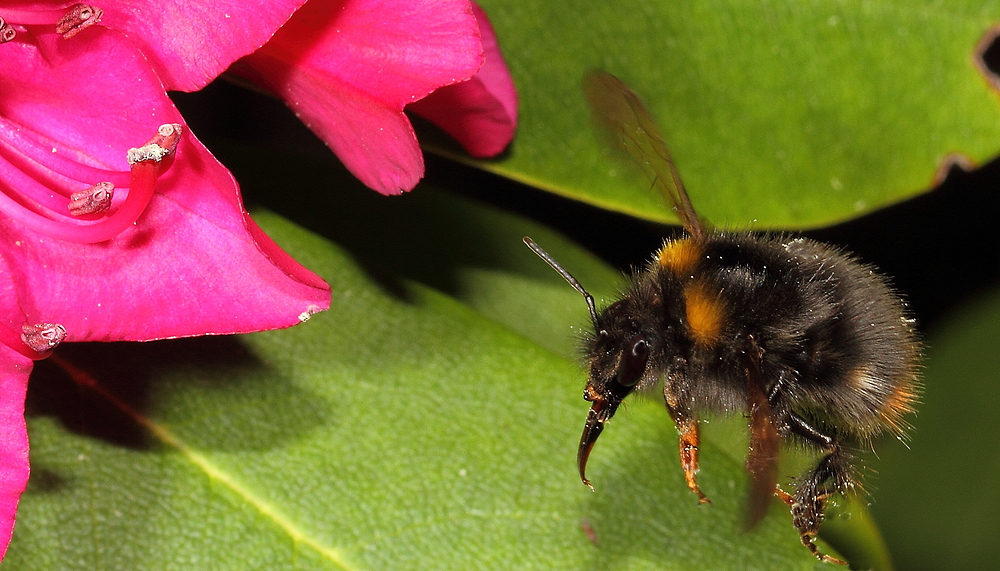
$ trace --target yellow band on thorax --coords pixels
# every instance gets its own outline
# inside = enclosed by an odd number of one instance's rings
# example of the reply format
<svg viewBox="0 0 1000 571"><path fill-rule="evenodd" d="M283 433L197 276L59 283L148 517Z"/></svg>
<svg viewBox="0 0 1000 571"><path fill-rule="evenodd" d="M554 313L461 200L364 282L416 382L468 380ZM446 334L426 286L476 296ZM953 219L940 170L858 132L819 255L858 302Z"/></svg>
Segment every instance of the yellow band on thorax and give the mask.
<svg viewBox="0 0 1000 571"><path fill-rule="evenodd" d="M657 260L660 266L678 275L690 274L694 269L701 254L701 249L700 244L689 238L683 238L666 242L657 255Z"/></svg>

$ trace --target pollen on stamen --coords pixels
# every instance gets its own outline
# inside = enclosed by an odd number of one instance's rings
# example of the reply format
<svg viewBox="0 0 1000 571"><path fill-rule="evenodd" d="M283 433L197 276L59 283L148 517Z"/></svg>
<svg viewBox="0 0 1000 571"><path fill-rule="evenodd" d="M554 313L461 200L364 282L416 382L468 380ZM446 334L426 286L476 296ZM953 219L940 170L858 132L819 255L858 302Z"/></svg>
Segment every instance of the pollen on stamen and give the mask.
<svg viewBox="0 0 1000 571"><path fill-rule="evenodd" d="M15 29L11 26L2 18L0 18L0 44L10 42L16 37L17 33Z"/></svg>
<svg viewBox="0 0 1000 571"><path fill-rule="evenodd" d="M89 188L70 195L71 201L68 206L71 215L75 216L79 216L98 213L106 211L110 207L114 191L114 185L109 182L101 182Z"/></svg>
<svg viewBox="0 0 1000 571"><path fill-rule="evenodd" d="M156 135L139 148L129 148L127 155L129 164L134 165L141 162L148 161L160 162L175 151L182 132L182 125L176 124L164 124L159 127Z"/></svg>
<svg viewBox="0 0 1000 571"><path fill-rule="evenodd" d="M69 39L85 29L99 22L104 10L90 5L80 3L70 7L69 11L56 23L56 32L62 35L64 39Z"/></svg>
<svg viewBox="0 0 1000 571"><path fill-rule="evenodd" d="M36 324L26 324L22 325L22 329L21 340L30 348L39 353L43 353L52 350L57 346L66 338L67 334L65 327L60 324L48 323L38 323Z"/></svg>

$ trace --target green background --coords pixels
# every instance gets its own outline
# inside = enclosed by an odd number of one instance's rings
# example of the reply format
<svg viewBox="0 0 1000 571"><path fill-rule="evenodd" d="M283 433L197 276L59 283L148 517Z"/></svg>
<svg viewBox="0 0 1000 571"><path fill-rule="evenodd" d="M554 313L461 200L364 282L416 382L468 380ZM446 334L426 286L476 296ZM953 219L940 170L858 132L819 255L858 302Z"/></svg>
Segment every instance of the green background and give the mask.
<svg viewBox="0 0 1000 571"><path fill-rule="evenodd" d="M1000 13L993 2L627 2L611 4L485 1L521 96L521 116L516 141L495 161L472 162L436 131L421 129L420 137L437 155L428 158L428 181L405 197L386 198L360 187L279 103L223 85L176 98L195 133L234 171L265 230L334 288L332 309L291 330L235 337L128 344L69 344L38 366L29 386L28 415L32 472L4 569L825 569L802 548L779 502L756 530L742 534L744 428L739 417L707 423L700 482L714 503L700 507L685 486L677 460L675 431L656 396L628 401L596 446L588 473L598 491L592 494L577 478L574 455L587 410L575 339L588 320L581 297L519 242L530 233L603 302L612 299L629 267L638 267L673 229L652 223L671 219L645 182L603 151L587 119L579 82L595 66L619 75L646 100L666 136L697 210L718 225L733 228L807 229L807 235L844 246L886 271L911 303L927 338L926 390L907 446L889 439L864 458L868 496L839 500L823 528L825 544L861 568L941 569L987 568L997 557L996 401L1000 248L995 234L997 166L951 175L941 188L927 194L956 153L975 164L987 163L1000 147L1000 107L974 57L978 44ZM784 470L792 475L809 460L790 454Z"/></svg>

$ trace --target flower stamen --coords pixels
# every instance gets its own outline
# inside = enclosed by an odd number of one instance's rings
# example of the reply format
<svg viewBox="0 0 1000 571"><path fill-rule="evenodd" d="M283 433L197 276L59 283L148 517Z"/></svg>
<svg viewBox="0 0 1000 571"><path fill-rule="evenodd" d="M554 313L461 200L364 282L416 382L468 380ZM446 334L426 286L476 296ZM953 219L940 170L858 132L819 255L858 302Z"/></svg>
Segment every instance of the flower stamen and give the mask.
<svg viewBox="0 0 1000 571"><path fill-rule="evenodd" d="M56 32L63 35L63 39L69 39L85 29L99 22L103 13L102 9L89 5L80 3L73 6L69 10L56 24Z"/></svg>
<svg viewBox="0 0 1000 571"><path fill-rule="evenodd" d="M22 8L3 6L3 13L6 19L0 19L0 43L10 42L18 33L14 26L22 27L27 26L54 26L57 33L61 34L65 40L71 38L83 30L99 22L103 14L103 10L92 5L79 3L67 8L44 9Z"/></svg>
<svg viewBox="0 0 1000 571"><path fill-rule="evenodd" d="M67 205L71 215L76 216L81 216L103 212L109 209L113 197L114 185L109 182L102 182L87 189L71 194L71 202Z"/></svg>
<svg viewBox="0 0 1000 571"><path fill-rule="evenodd" d="M147 143L140 147L136 148L130 148L128 152L128 158L129 164L134 166L138 163L148 161L154 161L158 163L168 156L174 153L178 144L183 127L179 124L163 124L158 128L157 135L150 139Z"/></svg>
<svg viewBox="0 0 1000 571"><path fill-rule="evenodd" d="M10 42L16 37L17 33L15 29L11 26L2 18L0 18L0 44Z"/></svg>
<svg viewBox="0 0 1000 571"><path fill-rule="evenodd" d="M49 354L36 351L27 345L23 338L24 335L20 329L16 331L7 324L0 324L0 343L19 353L25 357L32 360L40 360L46 358Z"/></svg>
<svg viewBox="0 0 1000 571"><path fill-rule="evenodd" d="M21 339L25 345L38 353L44 353L50 351L60 344L67 337L67 331L63 325L55 323L39 323L35 324L26 324L22 325L22 330Z"/></svg>
<svg viewBox="0 0 1000 571"><path fill-rule="evenodd" d="M93 219L88 217L106 211L110 205L115 184L111 182L100 183L84 191L71 193L60 188L52 188L48 196L69 195L69 212L46 206L28 196L33 191L36 195L41 189L27 191L28 185L37 186L25 176L0 182L0 210L25 228L62 240L79 243L96 243L113 239L135 223L146 209L153 195L166 158L174 154L182 133L181 124L164 124L159 127L156 135L140 147L128 150L127 156L130 166L126 197L112 214ZM0 156L7 150L15 150L21 158L27 156L24 148L13 147L0 142ZM111 180L116 180L126 173L110 172L114 175ZM74 162L63 156L61 164ZM0 120L0 133L6 127ZM93 169L81 164L77 168ZM47 163L38 163L44 169ZM16 174L23 174L21 168ZM29 143L28 152L33 147Z"/></svg>

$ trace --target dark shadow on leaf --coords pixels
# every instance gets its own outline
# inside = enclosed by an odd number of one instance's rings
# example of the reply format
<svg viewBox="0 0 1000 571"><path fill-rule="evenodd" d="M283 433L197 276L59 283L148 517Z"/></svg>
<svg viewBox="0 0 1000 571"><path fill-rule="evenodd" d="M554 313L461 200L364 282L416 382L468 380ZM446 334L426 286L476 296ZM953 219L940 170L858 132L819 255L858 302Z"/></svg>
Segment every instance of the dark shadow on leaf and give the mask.
<svg viewBox="0 0 1000 571"><path fill-rule="evenodd" d="M49 416L55 418L70 431L128 448L149 450L162 445L133 415L165 427L184 445L206 450L264 450L272 448L333 417L312 396L297 387L281 373L263 363L235 336L216 336L140 343L74 343L58 348L58 357L91 379L98 387L76 382L71 374L51 360L40 362L31 376L26 405L27 417Z"/></svg>
<svg viewBox="0 0 1000 571"><path fill-rule="evenodd" d="M925 329L966 300L1000 283L1000 233L995 231L997 217L1000 213L1000 193L996 190L1000 177L1000 158L969 171L954 166L940 185L927 193L841 224L802 232L805 236L840 246L886 274L910 303L921 329ZM600 210L509 181L490 184L480 182L489 174L475 174L473 169L450 164L448 185L457 184L457 178L466 178L465 192L494 204L517 211L557 228L623 271L645 262L667 236L676 235L677 227L663 226Z"/></svg>
<svg viewBox="0 0 1000 571"><path fill-rule="evenodd" d="M413 293L407 286L402 279L380 267L374 260L368 259L356 259L355 261L358 265L381 291L383 293L399 301L406 303L413 303Z"/></svg>
<svg viewBox="0 0 1000 571"><path fill-rule="evenodd" d="M52 493L62 491L66 486L67 482L65 478L57 472L34 464L31 467L31 472L27 487L26 493Z"/></svg>
<svg viewBox="0 0 1000 571"><path fill-rule="evenodd" d="M201 137L242 182L246 198L267 207L341 244L370 267L392 268L397 276L416 279L449 294L459 287L455 270L462 264L488 268L509 251L510 243L473 244L486 238L462 212L437 207L434 196L423 187L401 197L383 197L361 186L331 155L330 151L278 101L220 81L195 94L173 94L174 99ZM840 245L884 271L909 300L923 328L962 301L1000 281L1000 234L992 230L1000 207L997 183L1000 178L1000 161L996 160L967 173L953 171L943 184L928 193L843 224L805 232L807 236ZM623 271L641 264L677 229L602 210L442 158L427 156L426 180L551 225ZM995 40L999 27L986 35L976 55L989 79L1000 69L1000 43ZM254 115L225 113L236 101L262 110ZM310 196L292 201L286 197L289 190ZM509 240L521 251L520 236L511 236ZM255 154L246 152L255 141L259 146ZM539 274L550 271L539 264ZM338 213L333 223L328 212ZM428 248L437 254L427 257Z"/></svg>
<svg viewBox="0 0 1000 571"><path fill-rule="evenodd" d="M336 243L350 254L386 292L406 301L408 296L374 269L378 268L402 279L415 280L447 294L460 296L463 285L462 272L468 268L510 270L512 256L527 260L543 279L559 280L544 264L535 263L533 254L520 242L527 225L512 218L501 224L478 204L471 207L425 185L411 193L387 198L365 187L302 125L277 123L275 117L290 115L280 104L218 81L197 97L256 99L252 103L268 110L255 115L252 130L243 116L241 139L231 137L228 123L218 123L218 116L204 117L207 124L197 126L199 136L211 142L212 151L239 177L247 204L265 207ZM433 185L442 164L453 164L437 157L427 156L427 180ZM459 177L470 176L465 185L475 185L482 181L480 170L458 168ZM199 103L190 95L174 94L175 101L186 110L186 102ZM270 144L246 144L260 138ZM288 199L287 192L297 193L294 200ZM218 140L210 137L213 132L220 132Z"/></svg>
<svg viewBox="0 0 1000 571"><path fill-rule="evenodd" d="M78 383L51 359L37 363L30 378L26 401L26 414L28 418L44 416L54 417L67 429L75 433L103 440L116 445L137 449L147 449L151 444L148 433L123 410L92 389ZM100 344L81 343L64 345L57 350L58 356L82 370L107 390L140 414L144 414L148 405L148 377L137 370L130 376L115 370L122 362L117 355L112 356L121 344L108 344L102 348Z"/></svg>

